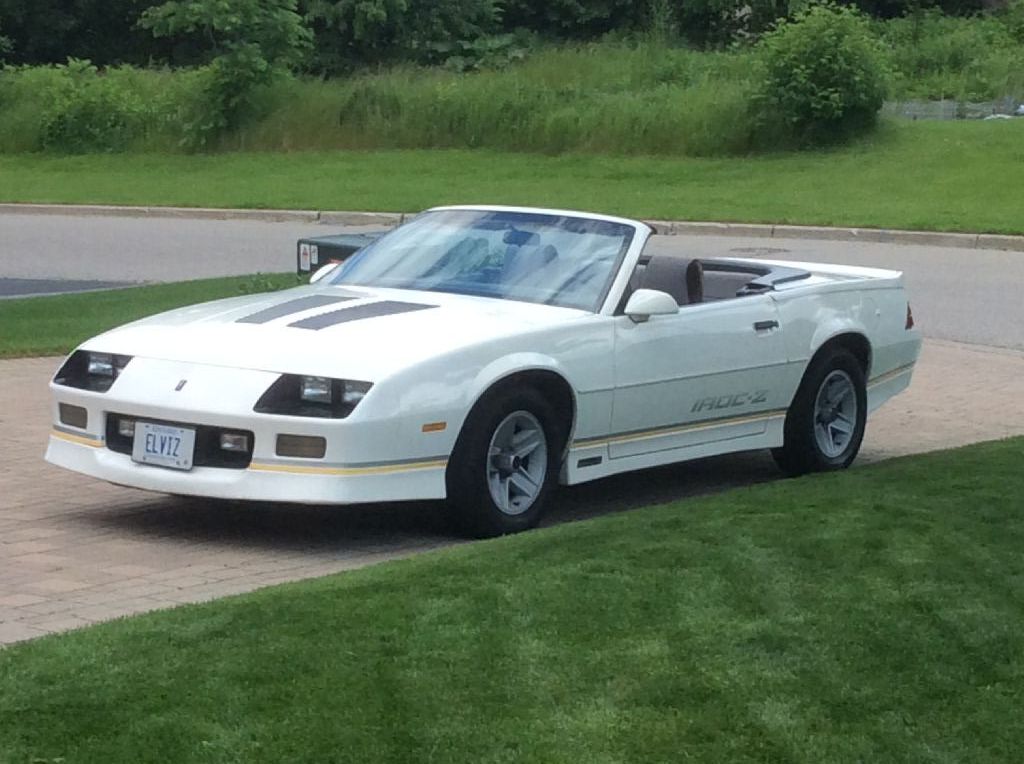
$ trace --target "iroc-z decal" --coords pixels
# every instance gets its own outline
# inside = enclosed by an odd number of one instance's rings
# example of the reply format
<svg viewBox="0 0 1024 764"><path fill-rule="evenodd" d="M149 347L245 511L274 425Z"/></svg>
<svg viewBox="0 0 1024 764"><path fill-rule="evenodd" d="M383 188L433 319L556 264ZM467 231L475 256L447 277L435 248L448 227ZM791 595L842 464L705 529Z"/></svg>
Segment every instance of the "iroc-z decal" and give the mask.
<svg viewBox="0 0 1024 764"><path fill-rule="evenodd" d="M691 413L726 409L762 403L767 401L769 390L758 390L751 392L742 392L733 394L704 398L695 402L691 409Z"/></svg>

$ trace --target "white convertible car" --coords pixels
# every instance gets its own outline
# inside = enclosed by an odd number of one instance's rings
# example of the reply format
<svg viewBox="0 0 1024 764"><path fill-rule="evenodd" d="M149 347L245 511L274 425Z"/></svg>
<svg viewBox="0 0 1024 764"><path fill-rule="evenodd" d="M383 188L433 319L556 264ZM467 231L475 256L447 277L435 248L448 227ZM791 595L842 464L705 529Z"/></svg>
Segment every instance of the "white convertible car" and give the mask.
<svg viewBox="0 0 1024 764"><path fill-rule="evenodd" d="M69 356L52 380L53 426L46 459L55 464L114 483L167 493L222 498L329 504L446 498L466 529L481 536L513 532L535 525L555 484L575 484L627 471L734 451L769 448L787 474L847 467L858 453L868 413L908 386L921 343L898 272L822 264L651 256L645 248L654 230L643 222L587 213L540 209L477 206L432 208L348 258L316 270L309 285L281 292L238 297L166 312L89 339Z"/></svg>

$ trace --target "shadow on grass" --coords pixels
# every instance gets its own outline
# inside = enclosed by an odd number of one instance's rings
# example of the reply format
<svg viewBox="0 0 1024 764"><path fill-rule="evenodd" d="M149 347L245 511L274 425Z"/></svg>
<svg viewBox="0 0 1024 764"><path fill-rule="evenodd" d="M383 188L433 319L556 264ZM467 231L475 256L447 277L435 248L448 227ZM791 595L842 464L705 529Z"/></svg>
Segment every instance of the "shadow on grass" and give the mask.
<svg viewBox="0 0 1024 764"><path fill-rule="evenodd" d="M182 497L156 498L139 492L140 502L79 513L76 522L122 533L127 537L162 538L169 542L201 544L212 549L254 547L276 552L303 551L330 557L393 552L407 547L432 546L460 540L448 524L444 502L414 502L335 506L223 501ZM550 526L726 490L778 478L779 474L767 452L751 452L717 457L616 476L573 487L562 487L554 494L542 526Z"/></svg>

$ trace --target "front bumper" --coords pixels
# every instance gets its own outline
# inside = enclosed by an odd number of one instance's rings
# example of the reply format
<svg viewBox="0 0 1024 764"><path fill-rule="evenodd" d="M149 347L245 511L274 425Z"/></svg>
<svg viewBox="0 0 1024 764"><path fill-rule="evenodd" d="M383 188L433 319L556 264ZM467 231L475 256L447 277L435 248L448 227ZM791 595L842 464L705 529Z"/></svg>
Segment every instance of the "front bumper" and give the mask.
<svg viewBox="0 0 1024 764"><path fill-rule="evenodd" d="M256 459L245 469L198 467L185 471L135 463L130 456L109 450L102 440L53 429L45 456L48 462L77 472L120 485L164 493L215 498L318 504L338 504L444 498L446 459L418 460L357 465L348 465L281 459L262 461Z"/></svg>
<svg viewBox="0 0 1024 764"><path fill-rule="evenodd" d="M323 504L355 503L444 498L445 472L452 433L424 433L419 412L397 412L393 406L379 416L366 415L339 420L254 413L253 404L277 377L275 373L135 358L106 394L51 384L53 425L45 458L53 464L112 483L159 492L217 498ZM107 441L113 431L107 422L113 415L199 428L252 433L251 459L240 464L211 466L208 459L186 471L134 462L130 453L130 441ZM282 434L325 438L327 446L323 458L287 458L277 456L277 437ZM61 403L85 409L85 420L76 427L61 419Z"/></svg>

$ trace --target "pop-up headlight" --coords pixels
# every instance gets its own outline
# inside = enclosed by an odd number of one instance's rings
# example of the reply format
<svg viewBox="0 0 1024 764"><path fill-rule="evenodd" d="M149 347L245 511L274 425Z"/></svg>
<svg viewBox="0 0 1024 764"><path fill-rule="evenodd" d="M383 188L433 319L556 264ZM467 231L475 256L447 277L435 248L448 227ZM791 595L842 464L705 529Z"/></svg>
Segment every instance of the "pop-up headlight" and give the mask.
<svg viewBox="0 0 1024 764"><path fill-rule="evenodd" d="M283 375L262 395L255 407L256 412L298 416L332 418L346 418L363 398L373 385L369 382L335 379L317 376Z"/></svg>
<svg viewBox="0 0 1024 764"><path fill-rule="evenodd" d="M302 376L300 384L300 399L304 402L329 405L332 401L333 389L332 380L324 377L308 376Z"/></svg>
<svg viewBox="0 0 1024 764"><path fill-rule="evenodd" d="M77 350L69 356L54 378L55 384L96 392L106 392L131 360L130 356L81 350Z"/></svg>

